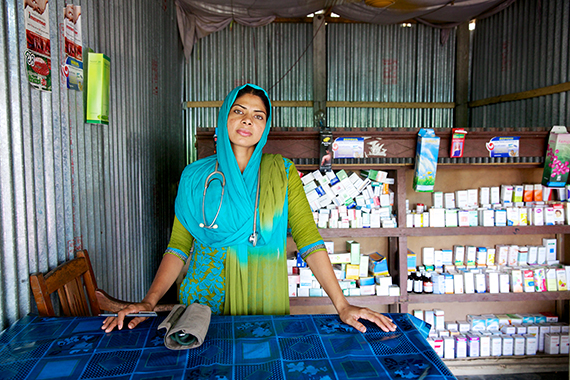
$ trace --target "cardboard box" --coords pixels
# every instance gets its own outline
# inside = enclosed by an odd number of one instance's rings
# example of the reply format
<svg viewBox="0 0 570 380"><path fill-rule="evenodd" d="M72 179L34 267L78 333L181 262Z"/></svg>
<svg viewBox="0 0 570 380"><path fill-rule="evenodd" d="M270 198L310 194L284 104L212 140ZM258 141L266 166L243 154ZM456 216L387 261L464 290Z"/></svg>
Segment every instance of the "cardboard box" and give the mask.
<svg viewBox="0 0 570 380"><path fill-rule="evenodd" d="M465 136L468 132L462 128L452 128L452 137L450 147L450 157L463 157L463 151Z"/></svg>
<svg viewBox="0 0 570 380"><path fill-rule="evenodd" d="M480 356L482 357L486 357L490 356L491 352L491 335L484 334L480 334L479 338L480 338L479 344L480 346Z"/></svg>
<svg viewBox="0 0 570 380"><path fill-rule="evenodd" d="M492 335L490 338L490 352L491 356L501 356L502 354L502 345L503 341L501 336L496 335Z"/></svg>
<svg viewBox="0 0 570 380"><path fill-rule="evenodd" d="M507 335L503 334L502 336L501 334L502 342L502 355L505 356L512 356L514 353L514 340L512 336Z"/></svg>
<svg viewBox="0 0 570 380"><path fill-rule="evenodd" d="M479 357L480 355L480 335L477 333L468 333L467 335L466 333L467 343L467 356L470 357Z"/></svg>
<svg viewBox="0 0 570 380"><path fill-rule="evenodd" d="M550 187L564 187L568 179L568 174L570 170L569 166L570 162L570 133L569 135L565 126L553 126L550 132L547 149L542 179L542 185Z"/></svg>
<svg viewBox="0 0 570 380"><path fill-rule="evenodd" d="M85 100L85 123L109 124L109 107L110 85L110 58L103 54L88 52L87 59L84 63L87 73L86 78L87 78L85 91L86 95Z"/></svg>
<svg viewBox="0 0 570 380"><path fill-rule="evenodd" d="M560 352L560 334L554 333L547 333L544 337L544 350L546 354L559 354Z"/></svg>
<svg viewBox="0 0 570 380"><path fill-rule="evenodd" d="M493 137L486 145L488 152L489 150L490 157L519 157L519 136L502 136L500 137Z"/></svg>
<svg viewBox="0 0 570 380"><path fill-rule="evenodd" d="M463 335L457 335L453 338L455 338L455 354L456 358L463 358L467 357L467 337Z"/></svg>
<svg viewBox="0 0 570 380"><path fill-rule="evenodd" d="M417 192L433 192L434 190L438 156L440 142L440 138L436 136L434 130L423 128L419 130L416 149L415 168L413 182L413 189Z"/></svg>
<svg viewBox="0 0 570 380"><path fill-rule="evenodd" d="M445 337L444 339L443 337L444 353L444 359L454 359L455 357L455 342L453 337Z"/></svg>
<svg viewBox="0 0 570 380"><path fill-rule="evenodd" d="M536 355L538 346L537 339L538 338L534 335L530 334L526 334L524 335L525 341L525 354L528 355Z"/></svg>
<svg viewBox="0 0 570 380"><path fill-rule="evenodd" d="M525 336L520 335L516 334L518 335L513 335L514 344L513 349L515 357L516 356L520 356L525 355L525 345L526 341L524 337Z"/></svg>
<svg viewBox="0 0 570 380"><path fill-rule="evenodd" d="M569 353L570 338L568 334L566 333L561 333L560 336L559 349L559 353L568 355Z"/></svg>
<svg viewBox="0 0 570 380"><path fill-rule="evenodd" d="M387 261L385 257L377 252L375 252L369 255L369 269L371 273L375 276L380 275L389 275Z"/></svg>

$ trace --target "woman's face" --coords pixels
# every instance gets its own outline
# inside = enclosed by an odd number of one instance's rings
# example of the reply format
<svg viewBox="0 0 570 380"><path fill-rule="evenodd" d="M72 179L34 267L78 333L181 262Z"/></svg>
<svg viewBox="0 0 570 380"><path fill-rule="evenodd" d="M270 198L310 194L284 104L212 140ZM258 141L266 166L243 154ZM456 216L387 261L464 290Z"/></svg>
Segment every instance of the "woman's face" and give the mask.
<svg viewBox="0 0 570 380"><path fill-rule="evenodd" d="M242 148L254 150L255 146L260 140L265 128L267 119L267 111L261 98L252 94L244 94L236 99L229 112L227 124L230 141L233 149Z"/></svg>

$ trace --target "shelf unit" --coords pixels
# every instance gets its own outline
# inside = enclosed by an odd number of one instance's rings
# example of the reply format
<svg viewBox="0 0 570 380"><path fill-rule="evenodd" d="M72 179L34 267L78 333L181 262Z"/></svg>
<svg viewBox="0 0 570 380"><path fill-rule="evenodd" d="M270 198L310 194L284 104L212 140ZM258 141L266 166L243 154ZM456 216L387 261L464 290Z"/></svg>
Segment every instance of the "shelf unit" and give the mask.
<svg viewBox="0 0 570 380"><path fill-rule="evenodd" d="M360 238L380 238L388 240L388 264L391 275L402 291L400 297L387 297L369 296L351 297L350 303L360 306L388 305L390 312L409 312L409 304L434 304L475 303L493 303L526 301L551 301L556 303L556 309L562 321L568 322L568 303L570 291L564 292L448 294L443 295L407 293L407 250L411 239L435 237L474 236L489 237L535 235L555 235L558 242L558 256L562 263L566 263L565 254L565 235L570 234L570 225L540 226L421 228L406 228L405 200L412 191L407 178L413 170L418 128L369 130L333 129L333 138L344 137L366 137L368 142L374 140L385 148L386 156L376 157L365 145L365 159L341 160L333 162L333 170L349 170L372 169L389 171L389 178L394 178L395 206L398 223L398 228L338 229L319 229L323 238L344 238L356 240ZM541 169L543 165L549 129L543 128L521 129L490 129L468 129L463 158L449 158L451 129L436 129L436 135L441 138L437 174L441 171L456 170L458 175L467 170ZM446 360L446 364L456 374L479 374L496 373L498 369L512 373L532 372L537 368L544 370L568 370L568 355L541 355L536 356L477 358ZM283 128L270 132L264 153L278 153L294 160L298 170L307 172L318 169L319 143L319 132L315 129ZM484 143L497 136L519 136L520 146L519 158L490 159ZM203 130L196 133L199 159L213 153L213 130ZM328 297L299 297L290 299L291 307L333 305Z"/></svg>
<svg viewBox="0 0 570 380"><path fill-rule="evenodd" d="M570 291L552 292L517 293L505 293L493 294L487 293L465 294L446 294L442 295L406 293L407 271L407 255L400 252L407 252L408 244L407 237L450 236L485 236L502 235L509 236L532 235L556 235L559 241L563 242L562 236L570 233L570 225L555 225L553 226L518 226L496 227L471 227L413 228L399 227L395 228L331 229L320 229L321 236L325 239L330 238L343 238L352 239L377 237L389 239L388 265L391 273L401 290L401 297L379 297L375 296L355 297L351 298L351 302L360 306L375 305L393 305L393 311L408 313L408 304L427 303L484 302L541 301L561 301L570 300ZM322 305L330 304L328 298L308 298L290 298L291 306ZM391 170L397 173L397 189L406 188L405 176L399 174L412 169L406 166L402 166ZM397 191L395 204L405 204L406 192ZM405 209L403 215L398 208L398 226L405 225ZM559 251L563 251L563 246L559 243Z"/></svg>
<svg viewBox="0 0 570 380"><path fill-rule="evenodd" d="M437 236L459 236L466 235L487 236L556 235L559 245L559 258L565 250L563 236L570 233L570 225L539 226L425 228L406 228L406 211L404 205L410 190L406 178L413 169L418 128L361 129L332 129L333 137L364 137L369 141L375 141L383 146L386 156L377 156L365 146L365 159L345 159L333 162L333 170L375 169L389 171L389 178L394 178L395 206L399 228L337 229L319 229L323 238L384 238L388 239L388 263L391 274L401 289L401 297L384 297L370 296L352 297L351 302L360 305L390 305L390 310L396 312L408 312L408 305L412 303L452 302L498 302L540 300L565 301L570 299L570 292L552 292L534 293L418 295L406 293L407 269L407 254L408 242L409 238ZM494 170L513 169L535 169L542 168L549 128L502 128L468 129L463 158L449 158L451 129L442 128L434 130L440 139L438 171L476 169ZM294 160L299 171L312 171L318 169L319 143L319 131L315 129L293 128L272 128L263 152L281 154ZM494 136L519 136L520 146L519 158L489 159L485 144ZM213 128L199 130L196 135L198 159L214 154ZM330 304L328 297L312 297L308 298L290 298L291 306L324 305Z"/></svg>

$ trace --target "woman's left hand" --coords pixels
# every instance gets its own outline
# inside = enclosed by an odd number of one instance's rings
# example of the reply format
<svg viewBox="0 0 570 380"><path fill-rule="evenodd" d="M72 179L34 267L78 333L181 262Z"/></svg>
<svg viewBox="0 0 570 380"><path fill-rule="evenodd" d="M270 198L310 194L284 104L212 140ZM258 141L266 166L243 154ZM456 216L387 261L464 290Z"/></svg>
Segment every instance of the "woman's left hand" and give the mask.
<svg viewBox="0 0 570 380"><path fill-rule="evenodd" d="M386 332L391 332L396 330L396 326L391 319L382 314L367 308L363 308L351 305L348 305L339 312L339 316L343 322L355 328L362 333L366 333L366 327L358 319L364 319L374 323Z"/></svg>

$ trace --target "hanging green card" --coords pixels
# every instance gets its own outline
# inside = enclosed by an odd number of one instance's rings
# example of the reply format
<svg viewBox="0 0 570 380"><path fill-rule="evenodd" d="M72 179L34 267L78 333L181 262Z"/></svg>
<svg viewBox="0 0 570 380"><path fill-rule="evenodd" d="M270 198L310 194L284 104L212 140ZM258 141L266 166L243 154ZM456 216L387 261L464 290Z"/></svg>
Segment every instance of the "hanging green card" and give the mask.
<svg viewBox="0 0 570 380"><path fill-rule="evenodd" d="M87 67L87 74L85 118L85 123L109 124L109 94L110 88L109 84L110 80L110 58L103 54L89 52L86 59Z"/></svg>

